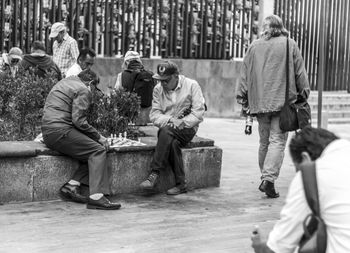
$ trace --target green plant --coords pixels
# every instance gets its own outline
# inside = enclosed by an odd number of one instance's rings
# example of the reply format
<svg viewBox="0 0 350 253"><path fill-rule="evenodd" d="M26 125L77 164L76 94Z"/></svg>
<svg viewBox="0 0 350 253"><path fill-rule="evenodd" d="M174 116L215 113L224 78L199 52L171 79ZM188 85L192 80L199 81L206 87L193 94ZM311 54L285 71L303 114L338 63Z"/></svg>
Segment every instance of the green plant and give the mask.
<svg viewBox="0 0 350 253"><path fill-rule="evenodd" d="M43 109L46 97L53 86L57 81L50 72L45 79L40 78L33 74L33 71L19 71L15 77L5 74L0 77L0 119L3 119L0 123L0 141L29 140L33 140L40 132L40 128Z"/></svg>
<svg viewBox="0 0 350 253"><path fill-rule="evenodd" d="M112 134L119 135L117 134L126 132L131 133L132 129L130 126L135 120L139 114L140 110L140 98L134 93L127 92L122 89L113 90L110 95L106 95L101 92L97 89L92 89L92 104L89 110L88 115L88 122L99 131L102 135L106 136L110 136Z"/></svg>

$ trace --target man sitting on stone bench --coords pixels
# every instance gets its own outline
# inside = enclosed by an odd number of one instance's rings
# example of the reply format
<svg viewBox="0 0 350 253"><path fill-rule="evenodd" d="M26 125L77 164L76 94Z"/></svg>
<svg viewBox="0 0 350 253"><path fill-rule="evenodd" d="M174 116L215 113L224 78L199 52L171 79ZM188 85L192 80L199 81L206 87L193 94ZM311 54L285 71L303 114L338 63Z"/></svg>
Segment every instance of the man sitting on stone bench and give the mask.
<svg viewBox="0 0 350 253"><path fill-rule="evenodd" d="M153 95L152 108L150 114L151 121L159 128L158 135L158 140L153 158L151 164L151 173L147 179L139 185L144 190L153 189L157 182L160 172L167 167L169 162L175 175L175 186L167 191L167 195L175 195L187 192L187 188L182 157L181 148L190 142L197 132L199 123L202 122L205 109L204 104L204 98L200 86L196 81L179 74L178 66L174 62L167 61L157 66L157 73L152 77L159 82L154 88Z"/></svg>
<svg viewBox="0 0 350 253"><path fill-rule="evenodd" d="M106 138L99 134L95 128L88 124L86 116L87 110L91 102L91 96L90 85L97 85L99 80L97 75L88 68L79 73L78 76L72 76L62 80L55 85L50 92L45 102L42 125L43 138L46 145L50 148L78 160L79 162L79 168L74 174L72 179L61 187L59 194L62 199L76 202L87 203L87 209L119 209L121 205L110 201L106 196L110 194L110 186L109 184L110 172L107 167L107 152L109 148L109 144ZM80 184L89 185L90 197L85 197L80 192Z"/></svg>

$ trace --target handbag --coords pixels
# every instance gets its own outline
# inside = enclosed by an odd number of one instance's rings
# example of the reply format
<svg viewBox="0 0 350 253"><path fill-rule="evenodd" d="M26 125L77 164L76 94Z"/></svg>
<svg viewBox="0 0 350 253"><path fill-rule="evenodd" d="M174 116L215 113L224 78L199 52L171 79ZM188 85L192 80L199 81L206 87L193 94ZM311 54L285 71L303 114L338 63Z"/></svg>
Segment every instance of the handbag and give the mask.
<svg viewBox="0 0 350 253"><path fill-rule="evenodd" d="M306 100L297 100L297 102L293 104L289 104L289 46L289 40L287 37L287 44L286 67L286 82L285 101L283 107L281 108L279 124L281 130L286 132L287 131L295 131L303 128L308 125L311 125L311 108Z"/></svg>
<svg viewBox="0 0 350 253"><path fill-rule="evenodd" d="M301 239L299 245L298 253L325 253L327 246L327 233L326 226L320 215L319 199L316 175L316 168L314 162L307 165L302 166L301 171L304 190L307 202L309 206L312 211L304 220L303 224L304 234Z"/></svg>

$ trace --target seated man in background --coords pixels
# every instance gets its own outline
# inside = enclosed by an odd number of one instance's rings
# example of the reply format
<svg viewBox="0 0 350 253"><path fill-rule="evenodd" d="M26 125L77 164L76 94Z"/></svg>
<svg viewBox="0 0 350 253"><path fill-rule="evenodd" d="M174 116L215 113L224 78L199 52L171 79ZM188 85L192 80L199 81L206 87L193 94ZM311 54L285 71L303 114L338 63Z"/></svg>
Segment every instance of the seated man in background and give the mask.
<svg viewBox="0 0 350 253"><path fill-rule="evenodd" d="M327 253L350 253L350 186L349 182L350 174L350 142L344 139L340 139L332 133L324 129L318 128L313 128L309 126L303 129L294 136L289 145L290 153L296 168L297 172L290 185L285 204L281 212L281 217L270 233L267 242L261 240L261 232L259 231L252 235L252 246L257 253L274 253L295 252L303 235L303 222L306 217L311 211L306 200L300 168L309 164L315 162L321 215L327 227Z"/></svg>
<svg viewBox="0 0 350 253"><path fill-rule="evenodd" d="M153 90L155 83L152 77L154 72L145 69L142 63L139 53L132 51L128 51L125 55L122 67L122 72L118 74L115 86L113 87L116 89L124 88L127 91L136 93L140 98L140 104L141 108L139 117L136 120L136 125L146 125L149 121L149 114L151 109L152 101L152 96Z"/></svg>
<svg viewBox="0 0 350 253"><path fill-rule="evenodd" d="M76 76L82 71L86 69L90 69L93 65L95 60L96 54L94 50L90 48L82 48L80 52L76 63L75 63L68 69L66 73L66 77L72 76Z"/></svg>
<svg viewBox="0 0 350 253"><path fill-rule="evenodd" d="M178 66L174 62L167 61L157 66L157 73L152 77L159 82L154 88L152 106L150 117L151 121L159 128L158 135L158 140L151 165L151 172L149 176L140 186L143 189L153 189L157 182L160 173L170 164L174 172L176 185L166 192L170 195L175 195L187 192L187 187L182 158L181 147L183 147L191 141L195 135L198 129L199 123L203 121L203 115L205 110L204 103L204 98L200 86L196 81L179 74Z"/></svg>
<svg viewBox="0 0 350 253"><path fill-rule="evenodd" d="M31 46L31 54L24 55L23 59L20 63L19 66L25 70L29 70L27 69L31 68L35 69L33 70L35 74L36 75L40 77L45 78L49 72L53 72L57 80L61 80L62 79L61 74L61 72L57 65L53 62L52 58L46 54L46 49L44 43L40 41L34 41Z"/></svg>
<svg viewBox="0 0 350 253"><path fill-rule="evenodd" d="M12 47L9 52L10 53L4 53L2 54L2 58L0 64L0 74L9 74L14 77L15 77L16 74L18 70L18 65L22 59L23 57L23 53L21 49L17 47Z"/></svg>
<svg viewBox="0 0 350 253"><path fill-rule="evenodd" d="M107 152L109 148L109 144L106 138L99 134L87 121L87 111L91 102L91 93L89 85L98 85L98 76L90 70L86 69L77 75L63 79L54 86L47 97L44 108L42 123L42 130L44 143L50 148L78 160L79 166L72 179L61 187L59 194L62 199L76 202L87 203L87 209L119 209L121 205L110 201L107 197L110 193L110 171L107 167ZM79 188L81 184L89 185L90 196L88 198L82 195Z"/></svg>

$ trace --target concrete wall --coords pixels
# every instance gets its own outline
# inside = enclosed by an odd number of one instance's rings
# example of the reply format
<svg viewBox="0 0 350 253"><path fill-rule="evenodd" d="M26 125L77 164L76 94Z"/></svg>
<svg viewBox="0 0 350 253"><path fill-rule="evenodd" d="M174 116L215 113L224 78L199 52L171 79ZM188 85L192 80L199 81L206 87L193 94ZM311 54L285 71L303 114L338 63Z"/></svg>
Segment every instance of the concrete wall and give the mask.
<svg viewBox="0 0 350 253"><path fill-rule="evenodd" d="M179 67L181 73L190 78L197 80L202 88L208 109L206 116L211 117L231 117L239 115L240 106L236 103L235 96L235 90L242 62L238 60L237 61L219 60L206 60L184 59L172 59ZM98 58L94 66L94 70L100 75L101 81L100 85L103 90L107 91L109 87L113 87L115 83L117 74L121 71L122 59L118 58L106 58ZM143 62L146 68L155 72L157 65L163 60L159 59L143 59Z"/></svg>

